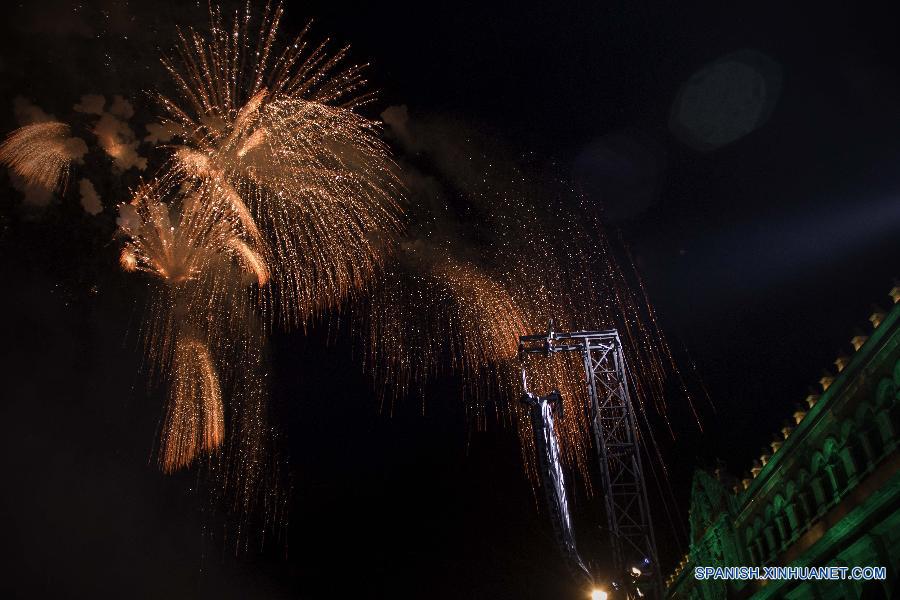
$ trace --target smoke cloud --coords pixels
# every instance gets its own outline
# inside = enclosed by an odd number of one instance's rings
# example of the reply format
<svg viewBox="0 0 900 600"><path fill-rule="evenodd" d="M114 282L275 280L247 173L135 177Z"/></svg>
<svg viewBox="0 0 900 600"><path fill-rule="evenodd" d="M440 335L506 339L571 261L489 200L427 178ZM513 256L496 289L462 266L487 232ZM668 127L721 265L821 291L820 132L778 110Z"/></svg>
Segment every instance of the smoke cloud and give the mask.
<svg viewBox="0 0 900 600"><path fill-rule="evenodd" d="M119 228L126 229L137 229L142 225L142 220L136 210L135 207L130 204L123 203L119 205L119 215L116 220L116 223Z"/></svg>
<svg viewBox="0 0 900 600"><path fill-rule="evenodd" d="M93 133L97 136L99 144L103 149L113 160L116 169L123 171L133 168L140 170L146 169L147 159L139 154L137 150L141 142L126 121L134 115L134 109L130 102L120 95L114 95L109 111L104 110L106 101L103 95L88 94L82 96L80 102L73 106L74 111L100 116L93 129Z"/></svg>
<svg viewBox="0 0 900 600"><path fill-rule="evenodd" d="M30 184L23 178L10 170L10 181L13 187L23 194L23 202L26 206L34 208L43 208L49 205L55 196L52 191L42 186Z"/></svg>
<svg viewBox="0 0 900 600"><path fill-rule="evenodd" d="M409 130L409 119L408 108L406 104L397 106L390 106L381 113L381 117L392 133L403 147L405 151L412 153L416 153L421 150L416 144Z"/></svg>
<svg viewBox="0 0 900 600"><path fill-rule="evenodd" d="M75 104L73 107L74 111L101 116L104 112L105 100L104 96L95 94L82 95L80 102Z"/></svg>
<svg viewBox="0 0 900 600"><path fill-rule="evenodd" d="M47 122L55 119L38 106L32 103L22 96L15 96L13 103L14 114L18 124L23 126L31 124Z"/></svg>
<svg viewBox="0 0 900 600"><path fill-rule="evenodd" d="M90 180L85 178L80 180L79 184L80 198L80 202L85 211L89 214L96 215L102 212L103 206L100 197L95 188Z"/></svg>
<svg viewBox="0 0 900 600"><path fill-rule="evenodd" d="M150 123L145 126L148 133L143 139L143 141L154 145L160 143L164 143L168 142L173 138L175 133L173 128L169 125L165 123Z"/></svg>

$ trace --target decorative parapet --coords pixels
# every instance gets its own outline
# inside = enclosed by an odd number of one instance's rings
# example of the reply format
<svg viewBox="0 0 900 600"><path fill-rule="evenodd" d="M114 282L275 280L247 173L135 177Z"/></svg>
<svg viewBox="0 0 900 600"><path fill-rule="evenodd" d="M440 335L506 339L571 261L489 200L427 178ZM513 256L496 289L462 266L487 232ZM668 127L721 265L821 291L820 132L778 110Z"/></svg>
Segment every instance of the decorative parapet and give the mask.
<svg viewBox="0 0 900 600"><path fill-rule="evenodd" d="M822 391L822 395L811 391L804 400L809 410L804 410L801 405L793 413L793 424L787 423L769 444L773 452L768 456L764 451L759 459L754 461L749 474L741 480L741 486L734 486L735 495L750 488L761 475L765 475L772 463L778 463L778 453L787 443L788 439L795 429L809 429L802 426L805 419L812 414L821 412L815 409L823 397L833 398L840 391L834 387L839 380L845 379L845 372L853 363L857 356L867 345L871 337L859 332L849 341L854 351L853 356L840 355L835 361L838 373L835 375L826 370L819 381ZM869 318L876 333L889 314L884 311L876 307ZM894 285L889 294L895 305L900 301L900 285Z"/></svg>
<svg viewBox="0 0 900 600"><path fill-rule="evenodd" d="M835 376L826 370L823 375L819 380L820 385L821 385L823 392L827 391L834 381L835 380Z"/></svg>
<svg viewBox="0 0 900 600"><path fill-rule="evenodd" d="M670 588L675 581L685 572L686 567L688 567L690 563L690 553L684 555L679 563L671 575L666 579L665 584L666 588Z"/></svg>
<svg viewBox="0 0 900 600"><path fill-rule="evenodd" d="M809 408L812 409L817 403L821 396L819 394L811 393L806 396L805 400Z"/></svg>

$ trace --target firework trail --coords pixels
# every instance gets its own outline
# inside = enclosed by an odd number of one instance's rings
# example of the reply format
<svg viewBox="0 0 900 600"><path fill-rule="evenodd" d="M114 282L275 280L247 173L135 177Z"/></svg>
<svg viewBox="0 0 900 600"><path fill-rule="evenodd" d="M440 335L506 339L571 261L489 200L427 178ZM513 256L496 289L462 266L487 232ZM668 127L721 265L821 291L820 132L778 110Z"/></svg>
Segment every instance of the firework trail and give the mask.
<svg viewBox="0 0 900 600"><path fill-rule="evenodd" d="M513 358L516 352L518 337L526 332L519 309L503 288L490 279L475 266L444 256L431 259L410 256L408 248L386 266L380 282L373 291L370 303L372 314L368 350L371 363L386 367L379 379L405 393L411 385L441 370L442 361L448 358L450 368L466 372L465 382L474 389L492 385L482 375L481 370L498 357ZM423 250L423 245L417 244L419 255Z"/></svg>
<svg viewBox="0 0 900 600"><path fill-rule="evenodd" d="M267 264L246 238L255 237L246 232L245 217L228 203L221 203L218 196L204 197L205 190L198 190L183 201L179 220L173 225L168 204L160 199L152 184L139 187L132 201L120 206L120 234L127 239L120 257L120 264L125 271L146 271L173 285L206 276L217 260L230 255L246 272L254 274L259 286L266 285L269 276ZM233 282L219 281L218 286L228 286Z"/></svg>
<svg viewBox="0 0 900 600"><path fill-rule="evenodd" d="M26 125L12 132L0 146L0 163L4 164L29 184L53 191L64 188L68 177L70 164L74 161L78 161L87 151L87 147L82 139L70 136L70 127L64 123L52 121Z"/></svg>
<svg viewBox="0 0 900 600"><path fill-rule="evenodd" d="M179 92L179 100L159 96L165 115L163 123L177 138L170 159L157 181L161 187L186 188L218 201L238 217L247 240L252 242L259 259L268 263L273 284L264 289L264 297L286 325L303 325L310 316L338 306L350 296L364 289L383 260L383 255L400 233L400 186L387 147L380 141L378 125L353 111L371 97L363 91L362 65L345 66L346 47L329 56L325 44L312 47L306 39L307 30L282 48L275 44L283 7L265 8L255 40L250 31L255 27L249 8L226 24L219 9L210 8L211 30L207 37L194 31L180 32L177 56L163 61Z"/></svg>
<svg viewBox="0 0 900 600"><path fill-rule="evenodd" d="M150 374L168 382L168 400L160 437L159 463L166 473L198 463L207 464L228 497L247 513L263 489L277 486L267 405L266 334L272 325L303 326L312 317L350 304L364 347L365 362L385 394L423 393L427 379L447 371L462 376L467 411L474 425L484 427L490 414L518 428L526 470L536 481L535 456L528 411L519 404L518 336L544 330L550 318L566 329L619 328L633 373L632 386L643 418L651 409L665 418L666 380L676 368L641 287L620 264L599 222L567 200L538 198L519 173L506 174L499 188L486 183L495 176L485 167L467 181L485 182L457 195L456 215L478 215L470 220L441 218L437 199L410 204L378 125L356 111L369 100L361 65L346 65L347 48L333 52L307 41L308 28L286 44L277 43L282 7L268 5L257 20L248 6L227 22L220 9L210 6L210 32L181 31L174 56L163 60L177 93L157 96L164 115L156 126L173 135L162 169L120 206L121 268L146 275L152 283L149 317L144 330ZM0 161L32 184L56 190L65 183L70 165L87 151L63 122L28 125L12 133L0 147ZM586 473L591 460L591 435L582 363L570 355L558 355L533 367L528 378L537 394L560 390L565 417L555 423L566 463Z"/></svg>
<svg viewBox="0 0 900 600"><path fill-rule="evenodd" d="M233 457L239 464L257 464L267 426L264 419L255 417L240 424L231 419L226 431L226 416L247 411L264 416L265 386L261 357L266 336L256 322L256 304L250 289L268 284L268 266L252 245L241 215L217 197L204 197L204 189L164 202L159 189L151 183L139 187L131 201L120 206L120 235L127 238L119 261L125 270L149 273L160 284L152 288L150 319L145 332L151 374L160 375L168 381L168 404L160 439L160 463L166 473L189 465L204 452L207 456L222 447L226 438L248 437L254 457L244 456L244 440L234 441L229 448L238 450ZM223 397L231 398L236 407L226 411Z"/></svg>
<svg viewBox="0 0 900 600"><path fill-rule="evenodd" d="M151 283L148 316L143 329L150 378L166 382L167 398L160 434L158 461L163 471L168 473L197 464L209 472L213 496L231 506L240 527L252 517L257 506L263 509L264 528L274 522L285 499L279 497L278 464L274 453L275 434L267 419L267 376L264 358L266 331L258 320L259 305L255 291L269 283L269 265L258 249L259 235L247 218L229 199L208 188L171 189L155 180L138 187L130 202L119 205L119 235L125 239L119 262L124 270L148 274Z"/></svg>
<svg viewBox="0 0 900 600"><path fill-rule="evenodd" d="M443 373L458 373L462 379L467 413L476 427L486 426L490 406L499 420L513 423L519 430L527 471L536 478L530 421L527 412L517 401L521 393L517 352L519 336L544 329L550 314L573 320L571 311L563 311L563 303L556 300L560 286L548 284L545 289L555 291L544 296L529 287L535 280L533 263L522 275L531 275L517 280L515 269L492 273L479 266L416 243L416 258L400 255L386 267L381 282L374 288L368 306L370 312L365 322L366 357L385 393L402 395L412 390L424 400L424 385L428 378ZM556 389L562 393L565 413L571 417L557 422L568 461L584 469L590 464L590 433L582 365L579 358L559 354L533 368L529 377L537 391ZM435 258L422 260L422 252Z"/></svg>
<svg viewBox="0 0 900 600"><path fill-rule="evenodd" d="M556 180L549 186L530 181L516 170L499 173L498 161L473 157L466 151L460 153L478 176L462 171L452 172L436 164L446 184L431 201L409 202L410 238L400 243L396 254L389 259L368 303L360 307L366 364L391 400L412 391L423 397L425 381L439 373L455 373L463 380L466 411L475 427L485 427L491 417L514 425L518 431L526 470L537 485L531 420L521 403L517 341L521 334L545 331L551 317L562 330L618 328L625 347L638 411L646 425L649 415L666 420L665 397L677 369L636 275L620 267L620 261L596 214L577 202L577 195ZM529 362L529 379L536 393L544 395L555 389L561 392L564 417L555 423L565 463L579 470L586 485L590 485L588 474L594 462L588 398L581 357L563 354ZM420 186L420 192L434 196L433 186ZM459 169L460 160L454 159L449 167Z"/></svg>
<svg viewBox="0 0 900 600"><path fill-rule="evenodd" d="M160 439L159 463L166 472L189 466L201 458L224 488L218 491L246 516L259 500L267 513L277 509L278 468L266 406L267 376L264 355L267 330L273 322L294 327L362 292L370 281L400 232L399 180L376 124L353 111L366 100L360 66L344 67L346 48L329 57L324 45L312 47L305 41L306 31L281 49L275 44L282 7L266 8L257 26L248 6L226 26L219 9L210 7L210 34L180 31L176 58L162 61L177 88L177 101L161 94L158 99L165 114L160 126L173 135L166 161L155 177L138 188L130 202L120 206L119 234L126 240L119 261L124 270L148 274L155 282L145 336L150 373L167 380L169 396Z"/></svg>
<svg viewBox="0 0 900 600"><path fill-rule="evenodd" d="M177 341L172 377L172 389L161 440L161 466L165 472L171 472L190 465L201 451L212 452L219 448L224 439L224 417L221 386L212 356L204 343L196 339L188 337Z"/></svg>

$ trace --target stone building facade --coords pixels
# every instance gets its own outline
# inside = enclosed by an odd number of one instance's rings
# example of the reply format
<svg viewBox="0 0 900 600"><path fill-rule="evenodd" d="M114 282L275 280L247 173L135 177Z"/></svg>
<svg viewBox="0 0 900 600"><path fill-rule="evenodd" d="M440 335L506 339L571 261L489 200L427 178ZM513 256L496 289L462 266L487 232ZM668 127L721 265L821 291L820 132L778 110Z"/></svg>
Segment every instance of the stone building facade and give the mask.
<svg viewBox="0 0 900 600"><path fill-rule="evenodd" d="M852 355L837 358L835 373L821 377L821 394L810 394L741 481L731 477L722 469L694 473L689 520L691 540L689 552L666 582L668 598L714 599L731 598L806 598L827 599L900 597L900 451L900 287L890 291L893 304L889 311L876 310L870 317L873 328L868 336L861 334L851 339ZM696 580L694 566L882 566L887 569L885 581Z"/></svg>

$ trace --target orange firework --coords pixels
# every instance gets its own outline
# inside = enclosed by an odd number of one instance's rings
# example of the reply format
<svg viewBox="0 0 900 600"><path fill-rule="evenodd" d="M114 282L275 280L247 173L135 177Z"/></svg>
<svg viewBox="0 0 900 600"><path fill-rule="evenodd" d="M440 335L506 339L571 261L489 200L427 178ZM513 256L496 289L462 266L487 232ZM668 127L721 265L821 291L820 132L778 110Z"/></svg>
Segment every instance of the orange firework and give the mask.
<svg viewBox="0 0 900 600"><path fill-rule="evenodd" d="M153 185L143 185L136 192L131 202L120 206L121 221L120 232L127 239L120 258L120 263L125 270L148 272L171 284L177 284L203 276L218 261L231 256L247 271L254 274L260 287L268 282L268 267L259 252L253 249L243 237L254 237L255 226L229 202L221 202L221 196L206 198L202 195L205 190L199 190L186 198L181 205L180 218L173 225L170 205L160 199ZM220 285L231 285L226 280Z"/></svg>
<svg viewBox="0 0 900 600"><path fill-rule="evenodd" d="M273 471L266 449L271 432L266 421L265 322L279 316L284 325L302 324L319 311L335 307L365 289L400 230L399 182L376 123L354 112L365 99L359 65L342 67L346 48L329 57L324 46L310 47L302 35L281 50L274 43L282 8L265 9L256 38L249 7L226 28L219 9L212 7L210 33L181 32L177 58L163 61L177 88L178 100L159 96L165 115L162 126L175 136L168 159L157 176L137 190L131 202L120 206L120 234L126 239L119 263L125 271L148 273L156 282L146 336L151 371L169 379L169 396L159 459L166 472L190 465L198 456L219 450L219 460L209 463L244 515L261 493L268 511L273 501L265 487Z"/></svg>
<svg viewBox="0 0 900 600"><path fill-rule="evenodd" d="M361 319L368 368L386 385L383 391L401 395L411 389L423 395L425 380L442 370L456 373L463 379L466 410L475 427L484 426L491 412L518 429L526 471L536 478L531 420L520 401L521 385L516 347L520 334L545 331L551 318L561 330L618 328L626 353L638 418L646 432L649 414L666 419L665 397L671 381L681 384L680 376L635 273L624 270L591 208L574 206L569 193L557 196L542 195L540 204L531 200L535 190L541 188L515 172L501 175L481 172L464 183L465 189L449 190L452 203L410 203L410 223L418 238L398 244L398 253L388 261ZM592 440L584 366L579 356L564 354L529 363L528 376L533 391L545 394L557 388L562 394L565 416L555 421L564 461L586 476L593 460ZM443 213L449 204L465 215L478 215L463 227ZM489 181L502 180L502 188L496 190ZM473 161L475 170L491 166ZM657 451L651 432L649 449Z"/></svg>
<svg viewBox="0 0 900 600"><path fill-rule="evenodd" d="M190 465L201 451L209 453L218 449L224 438L224 413L219 379L212 356L204 343L195 338L184 337L177 340L172 377L172 389L161 438L160 462L164 471L170 472Z"/></svg>
<svg viewBox="0 0 900 600"><path fill-rule="evenodd" d="M150 320L145 331L151 373L164 376L168 384L167 410L161 433L159 463L167 473L191 465L202 453L209 457L225 446L225 454L208 465L219 472L228 471L228 462L241 466L236 472L221 476L222 484L236 493L240 503L246 506L258 491L268 430L264 419L265 383L261 355L266 336L256 324L257 304L250 289L268 284L269 268L265 258L257 251L258 233L253 222L226 195L210 195L213 190L200 188L164 199L156 182L140 186L129 203L120 205L120 233L126 240L119 261L124 270L148 273L158 284L152 290Z"/></svg>
<svg viewBox="0 0 900 600"><path fill-rule="evenodd" d="M79 138L71 137L69 125L54 121L27 125L12 132L0 146L0 162L6 165L29 184L41 187L48 190L57 190L65 186L71 162L79 160L87 151L86 143Z"/></svg>
<svg viewBox="0 0 900 600"><path fill-rule="evenodd" d="M319 311L338 306L345 298L363 289L382 260L383 253L400 231L399 184L386 146L378 139L379 126L353 110L370 96L359 91L364 84L360 66L339 66L346 60L346 47L329 57L324 45L310 46L304 32L281 50L275 43L282 7L265 8L256 41L248 33L253 24L249 10L227 25L218 8L211 8L211 29L207 37L195 31L181 32L177 58L163 61L180 94L180 102L161 95L166 126L176 133L179 144L174 145L171 159L158 182L161 187L182 186L207 198L219 198L238 216L259 257L270 265L273 288L267 295L274 299L284 322L295 326Z"/></svg>
<svg viewBox="0 0 900 600"><path fill-rule="evenodd" d="M438 248L419 244L405 246L398 259L387 265L380 285L373 290L366 332L368 361L380 380L400 395L412 388L422 395L424 380L444 370L460 374L464 384L467 412L476 426L484 426L489 400L498 400L499 419L513 423L519 430L527 472L534 476L531 425L527 413L518 401L521 392L517 353L519 337L546 328L548 313L570 320L571 314L549 294L545 296L529 288L541 275L517 281L513 272L490 273L482 267L455 258ZM581 468L588 468L590 457L589 426L584 409L586 398L582 363L567 356L559 356L531 369L530 378L534 389L558 389L562 392L567 418L558 422L560 437L565 439L566 458Z"/></svg>

